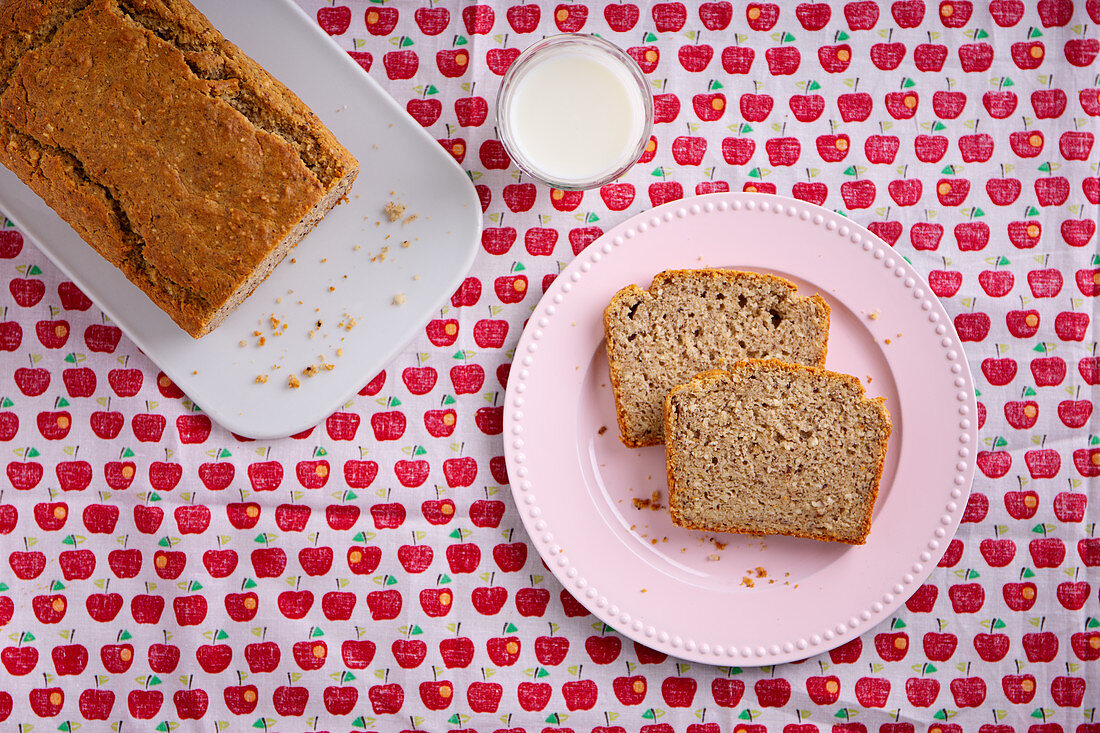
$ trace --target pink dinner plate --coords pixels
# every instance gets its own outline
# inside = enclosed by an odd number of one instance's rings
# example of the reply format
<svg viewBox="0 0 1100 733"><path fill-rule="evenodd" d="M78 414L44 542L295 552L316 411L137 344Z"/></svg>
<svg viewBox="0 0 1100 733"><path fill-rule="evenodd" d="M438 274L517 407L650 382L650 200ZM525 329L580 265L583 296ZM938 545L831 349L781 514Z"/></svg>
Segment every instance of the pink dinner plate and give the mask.
<svg viewBox="0 0 1100 733"><path fill-rule="evenodd" d="M592 243L557 277L534 310L518 345L508 384L504 428L506 457L515 501L534 545L565 588L601 620L637 642L677 657L708 664L769 665L808 657L839 645L888 618L923 583L947 547L965 508L973 475L977 435L976 399L969 367L950 318L923 279L900 254L864 228L838 214L803 202L771 195L730 193L708 195L669 203L633 217ZM628 450L619 439L603 341L602 312L615 292L632 282L646 287L661 269L721 267L779 274L797 283L801 295L821 294L832 308L827 368L858 376L871 396L884 396L894 424L870 535L862 547L793 538L704 533L674 527L665 509L638 506L658 493L662 502L667 492L663 446Z"/></svg>

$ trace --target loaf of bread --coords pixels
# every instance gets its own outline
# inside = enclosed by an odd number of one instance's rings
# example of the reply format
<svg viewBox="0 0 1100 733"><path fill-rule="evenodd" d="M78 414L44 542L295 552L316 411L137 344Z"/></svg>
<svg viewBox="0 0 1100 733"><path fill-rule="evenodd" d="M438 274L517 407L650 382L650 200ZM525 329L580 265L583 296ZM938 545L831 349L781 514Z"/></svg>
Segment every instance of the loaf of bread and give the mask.
<svg viewBox="0 0 1100 733"><path fill-rule="evenodd" d="M665 405L666 455L670 513L673 523L689 529L767 535L784 535L862 545L868 535L892 425L883 398L867 399L857 378L817 368L787 364L773 359L740 361L729 369L708 371L671 390Z"/></svg>
<svg viewBox="0 0 1100 733"><path fill-rule="evenodd" d="M9 0L0 7L0 162L13 171L105 258L121 270L185 331L196 338L212 330L256 288L292 247L348 192L358 172L358 163L300 99L226 39L186 0Z"/></svg>
<svg viewBox="0 0 1100 733"><path fill-rule="evenodd" d="M740 359L773 357L814 367L824 364L827 348L830 308L821 296L799 297L794 284L780 277L741 271L713 269L668 271L656 275L648 292L634 284L622 289L613 298L603 315L607 353L621 441L631 447L660 444L664 438L664 401L670 390L701 372L731 365Z"/></svg>

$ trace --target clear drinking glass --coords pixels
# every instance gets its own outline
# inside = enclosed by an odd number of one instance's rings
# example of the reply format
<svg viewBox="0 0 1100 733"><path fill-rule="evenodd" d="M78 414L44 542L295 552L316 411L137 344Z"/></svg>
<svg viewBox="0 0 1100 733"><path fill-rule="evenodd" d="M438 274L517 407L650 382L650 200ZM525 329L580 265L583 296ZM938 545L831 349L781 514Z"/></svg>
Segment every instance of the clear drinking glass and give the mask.
<svg viewBox="0 0 1100 733"><path fill-rule="evenodd" d="M579 34L562 34L549 37L530 46L511 65L502 79L496 102L497 129L502 143L517 166L528 175L552 187L564 190L583 190L601 186L622 176L642 155L651 135L653 123L653 102L647 79L635 61L619 47L595 35ZM525 84L540 84L538 89L545 90L549 72L545 62L566 57L575 65L570 70L583 69L586 63L591 73L553 78L558 92L576 92L575 103L550 109L548 118L567 108L575 123L558 130L539 130L541 120L522 119L520 115L531 112L525 105L527 100L516 101ZM576 175L583 165L574 165L574 174L568 174L552 161L566 162L569 152L557 143L563 136L572 135L575 141L587 132L592 133L586 143L606 139L616 142L598 150L612 156L605 166L599 166L599 155L587 158L595 168ZM591 107L600 108L611 115L585 115L584 100L597 89L591 82L606 71L615 77L608 90L615 93L619 84L630 103L629 111L609 100L618 99L610 95L600 96ZM620 129L616 123L629 117L629 129ZM531 155L534 147L540 147L540 155ZM529 76L542 66L541 74ZM526 93L534 94L532 86ZM560 63L554 69L563 69Z"/></svg>

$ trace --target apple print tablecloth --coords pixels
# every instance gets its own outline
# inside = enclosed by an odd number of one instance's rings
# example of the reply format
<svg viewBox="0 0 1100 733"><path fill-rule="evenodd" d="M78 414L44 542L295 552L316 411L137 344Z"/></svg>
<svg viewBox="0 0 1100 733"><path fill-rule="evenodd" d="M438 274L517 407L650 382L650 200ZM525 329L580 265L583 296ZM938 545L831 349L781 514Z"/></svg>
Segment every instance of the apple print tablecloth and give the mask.
<svg viewBox="0 0 1100 733"><path fill-rule="evenodd" d="M1100 540L1096 325L1100 270L1095 231L1100 194L1095 137L1100 106L1096 0L858 0L846 3L552 3L517 5L440 1L300 0L302 7L470 171L486 213L483 251L449 304L351 403L309 432L270 443L243 442L212 424L13 228L0 230L0 464L2 730L315 730L755 732L866 731L1097 732L1100 728ZM981 389L979 472L963 525L936 571L889 623L830 653L772 670L685 665L634 644L600 624L556 584L527 543L508 492L501 445L501 399L512 349L531 307L560 268L611 225L649 206L695 193L731 189L787 193L846 213L892 244L922 270L953 316ZM598 33L629 49L652 81L658 121L644 160L619 182L583 194L550 191L519 176L496 139L490 109L501 73L524 46L558 30Z"/></svg>

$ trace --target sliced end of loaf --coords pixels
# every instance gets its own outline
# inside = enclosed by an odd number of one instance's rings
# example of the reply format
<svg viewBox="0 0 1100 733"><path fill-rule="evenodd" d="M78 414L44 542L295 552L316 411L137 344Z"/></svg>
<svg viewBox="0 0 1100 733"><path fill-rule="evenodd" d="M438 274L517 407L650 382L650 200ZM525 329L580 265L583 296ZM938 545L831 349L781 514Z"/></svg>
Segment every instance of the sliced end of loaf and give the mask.
<svg viewBox="0 0 1100 733"><path fill-rule="evenodd" d="M718 269L664 271L655 276L648 291L632 284L617 292L604 312L604 327L611 382L622 443L630 447L654 445L664 442L663 405L668 391L704 370L727 367L742 359L773 357L811 366L823 366L827 349L830 308L821 296L799 297L794 283L773 275Z"/></svg>
<svg viewBox="0 0 1100 733"><path fill-rule="evenodd" d="M199 324L195 330L187 329L192 337L199 338L216 329L270 274L282 261L293 247L297 245L326 215L329 211L345 199L358 174L358 167L345 173L344 177L331 188L306 216L301 219L279 245L270 251L264 259L250 275L224 303L203 323Z"/></svg>
<svg viewBox="0 0 1100 733"><path fill-rule="evenodd" d="M675 524L689 529L767 535L784 535L862 545L869 533L892 424L883 398L867 399L857 378L818 368L787 364L774 360L746 360L728 370L708 370L670 392L665 405L666 449L670 515Z"/></svg>

